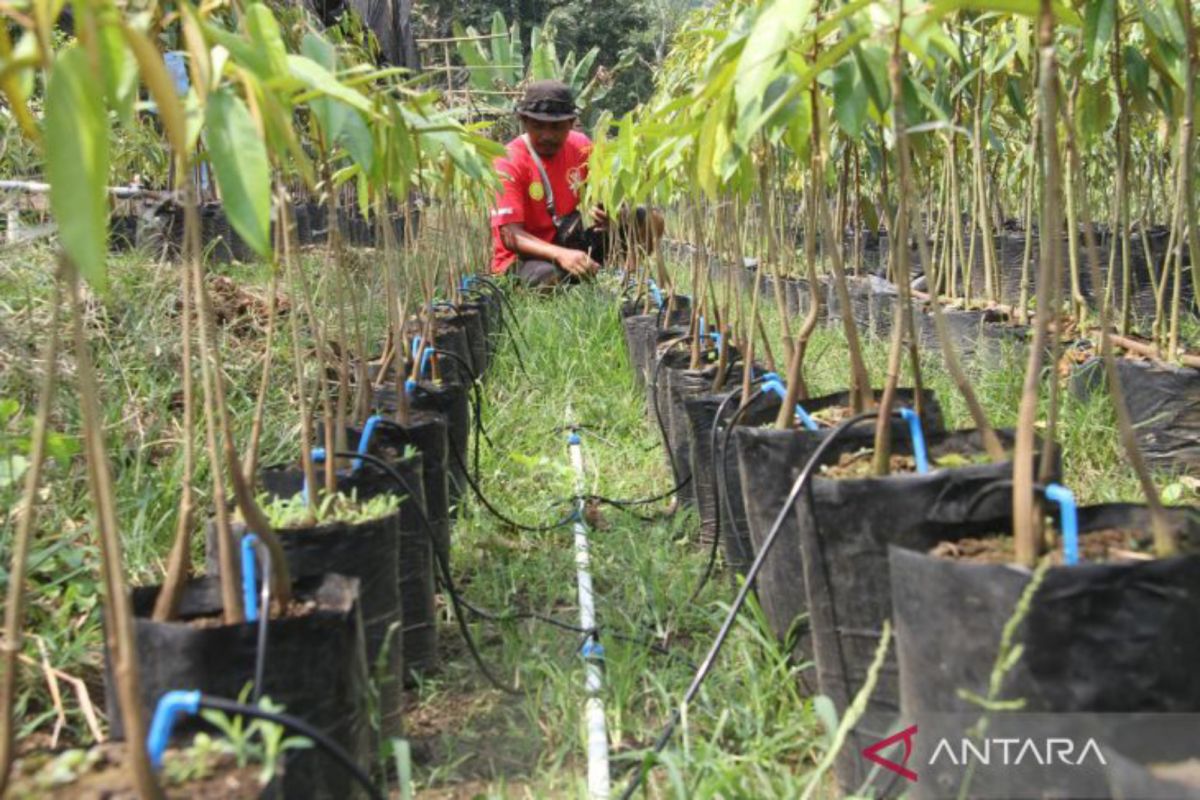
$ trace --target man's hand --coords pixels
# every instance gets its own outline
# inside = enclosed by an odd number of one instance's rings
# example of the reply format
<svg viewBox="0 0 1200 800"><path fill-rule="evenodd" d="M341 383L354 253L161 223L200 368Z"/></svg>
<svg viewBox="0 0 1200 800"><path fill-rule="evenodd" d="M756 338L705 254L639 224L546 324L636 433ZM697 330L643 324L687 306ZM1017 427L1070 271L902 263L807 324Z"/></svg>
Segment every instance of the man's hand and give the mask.
<svg viewBox="0 0 1200 800"><path fill-rule="evenodd" d="M594 227L600 230L606 230L609 224L610 220L609 216L602 206L596 206L591 211L591 216L593 220Z"/></svg>
<svg viewBox="0 0 1200 800"><path fill-rule="evenodd" d="M582 279L595 275L599 269L599 265L584 251L562 248L556 259L559 266L570 274Z"/></svg>

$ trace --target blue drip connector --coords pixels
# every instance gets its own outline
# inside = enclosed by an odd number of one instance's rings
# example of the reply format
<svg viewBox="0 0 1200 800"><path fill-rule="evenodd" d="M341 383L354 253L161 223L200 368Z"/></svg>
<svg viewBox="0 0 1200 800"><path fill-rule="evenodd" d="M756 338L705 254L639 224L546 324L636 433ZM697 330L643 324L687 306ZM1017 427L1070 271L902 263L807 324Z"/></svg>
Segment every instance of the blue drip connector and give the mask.
<svg viewBox="0 0 1200 800"><path fill-rule="evenodd" d="M581 648L581 656L586 660L604 661L605 656L604 645L592 638L588 638L583 644Z"/></svg>
<svg viewBox="0 0 1200 800"><path fill-rule="evenodd" d="M917 472L921 474L928 473L930 469L925 439L919 415L912 408L900 408L899 413L908 424L913 446L913 455Z"/></svg>
<svg viewBox="0 0 1200 800"><path fill-rule="evenodd" d="M1060 509L1060 525L1063 539L1064 557L1064 563L1070 567L1079 563L1078 524L1076 500L1072 491L1057 483L1050 483L1045 488L1045 494L1046 498L1058 504Z"/></svg>
<svg viewBox="0 0 1200 800"><path fill-rule="evenodd" d="M423 340L419 334L413 337L411 348L411 357L413 361L417 360Z"/></svg>
<svg viewBox="0 0 1200 800"><path fill-rule="evenodd" d="M421 354L418 369L418 376L424 375L428 370L434 350L432 347L425 347Z"/></svg>
<svg viewBox="0 0 1200 800"><path fill-rule="evenodd" d="M567 442L569 446L579 445L581 442L581 438L577 432L573 431L569 434Z"/></svg>
<svg viewBox="0 0 1200 800"><path fill-rule="evenodd" d="M183 714L195 715L199 711L201 695L199 691L172 690L164 694L157 703L147 737L146 746L152 767L157 770L161 768L163 755L168 744L175 724L179 716Z"/></svg>
<svg viewBox="0 0 1200 800"><path fill-rule="evenodd" d="M782 399L786 398L786 388L780 379L773 373L767 373L773 377L764 381L762 385L762 391L767 392L774 393ZM798 402L795 406L795 415L798 417L805 428L810 431L815 431L820 429L818 424L805 410Z"/></svg>
<svg viewBox="0 0 1200 800"><path fill-rule="evenodd" d="M322 447L317 447L312 449L311 454L311 458L314 463L324 463L326 456L326 450ZM309 505L309 488L306 475L304 481L302 488L302 501L304 505Z"/></svg>
<svg viewBox="0 0 1200 800"><path fill-rule="evenodd" d="M652 297L658 308L662 309L665 305L661 291L653 279L649 279L648 283Z"/></svg>
<svg viewBox="0 0 1200 800"><path fill-rule="evenodd" d="M374 415L366 419L358 445L357 451L360 456L368 453L370 442L374 432L382 419L379 415ZM360 469L364 460L360 457L353 460L352 465L354 470Z"/></svg>
<svg viewBox="0 0 1200 800"><path fill-rule="evenodd" d="M257 562L255 548L259 540L256 534L248 533L242 537L240 545L243 599L246 621L255 622L259 620Z"/></svg>
<svg viewBox="0 0 1200 800"><path fill-rule="evenodd" d="M404 388L407 395L411 396L417 386L417 381L411 378L405 380Z"/></svg>
<svg viewBox="0 0 1200 800"><path fill-rule="evenodd" d="M468 276L465 276L460 279L460 291L465 291L471 288L478 280L477 276L472 275Z"/></svg>

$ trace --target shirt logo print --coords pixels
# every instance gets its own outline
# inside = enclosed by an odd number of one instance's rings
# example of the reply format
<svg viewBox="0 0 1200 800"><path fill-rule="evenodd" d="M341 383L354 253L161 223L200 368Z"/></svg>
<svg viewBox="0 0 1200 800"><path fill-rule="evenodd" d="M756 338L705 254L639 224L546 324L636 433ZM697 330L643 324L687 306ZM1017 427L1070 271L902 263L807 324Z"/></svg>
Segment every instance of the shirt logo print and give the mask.
<svg viewBox="0 0 1200 800"><path fill-rule="evenodd" d="M541 201L545 196L545 191L541 182L533 182L529 188L529 196L536 201Z"/></svg>

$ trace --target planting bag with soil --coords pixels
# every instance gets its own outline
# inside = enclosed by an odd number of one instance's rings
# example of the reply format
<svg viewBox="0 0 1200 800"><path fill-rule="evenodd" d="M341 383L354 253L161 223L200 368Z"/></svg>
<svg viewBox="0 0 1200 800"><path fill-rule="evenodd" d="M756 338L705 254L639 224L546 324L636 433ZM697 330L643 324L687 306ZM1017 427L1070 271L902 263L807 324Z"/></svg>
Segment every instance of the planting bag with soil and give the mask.
<svg viewBox="0 0 1200 800"><path fill-rule="evenodd" d="M1200 508L1169 508L1171 525L1180 536L1183 555L1174 558L1050 567L1035 594L1029 612L1019 627L1015 642L1024 644L1024 656L1004 678L1003 698L1025 698L1028 711L1135 711L1200 712L1200 587ZM1004 624L1013 616L1019 597L1031 579L1031 571L1009 564L975 563L930 555L929 548L899 546L890 555L898 651L902 673L901 692L906 711L960 711L971 707L956 694L959 688L986 694ZM1149 511L1144 507L1125 503L1081 507L1078 511L1080 536L1096 531L1150 531ZM1009 527L1007 516L989 532ZM995 492L1003 507L1008 492Z"/></svg>
<svg viewBox="0 0 1200 800"><path fill-rule="evenodd" d="M376 425L372 434L368 452L386 460L407 479L412 475L399 468L404 462L398 457L410 445L421 455L421 479L424 495L424 511L433 529L435 549L441 553L448 563L451 555L451 538L447 463L448 447L445 418L441 415L428 412L411 411L409 421L403 424L389 420ZM347 428L347 444L351 450L358 451L361 433L361 428ZM405 529L419 530L420 520L415 517Z"/></svg>
<svg viewBox="0 0 1200 800"><path fill-rule="evenodd" d="M711 535L720 539L726 561L732 569L731 577L745 574L755 556L747 522L736 449L729 426L738 414L738 402L732 401L728 404L716 432L714 449L713 429L722 400L729 396L729 392L718 395L702 395L686 401L690 435L693 446L693 473L697 488L697 504L700 515L703 539L705 525L711 526ZM773 423L778 411L779 399L773 395L758 395L738 418L738 424L753 427Z"/></svg>
<svg viewBox="0 0 1200 800"><path fill-rule="evenodd" d="M489 366L490 356L487 344L487 333L484 322L482 306L463 303L455 308L455 319L463 324L469 355L467 360L475 378L480 379L486 375Z"/></svg>
<svg viewBox="0 0 1200 800"><path fill-rule="evenodd" d="M736 363L727 369L724 383L717 395L711 393L718 368L716 364L709 364L698 370L683 370L673 376L671 391L672 398L671 413L674 427L682 427L689 462L688 466L700 519L699 542L711 545L717 535L719 503L713 457L712 428L716 412L722 400L736 387L740 387L743 379L743 365ZM732 402L726 408L726 419L737 411L737 404Z"/></svg>
<svg viewBox="0 0 1200 800"><path fill-rule="evenodd" d="M648 383L655 356L654 349L660 331L664 328L685 327L689 324L691 311L690 297L676 295L674 311L669 315L663 310L654 310L649 313L640 313L640 304L626 302L622 307L622 324L626 346L636 385L641 389Z"/></svg>
<svg viewBox="0 0 1200 800"><path fill-rule="evenodd" d="M386 736L399 735L402 729L401 698L404 673L403 621L399 577L400 514L399 510L383 517L355 524L335 521L304 529L282 529L277 532L293 578L304 578L333 573L357 579L359 584L359 602L364 631L367 661L372 675L376 677L380 691L381 733ZM215 525L209 524L206 534L206 570L209 575L219 575L219 561ZM233 546L237 548L246 531L245 525L236 522L232 527Z"/></svg>
<svg viewBox="0 0 1200 800"><path fill-rule="evenodd" d="M1011 641L1022 648L1021 656L1004 674L997 698L1024 701L1023 712L1123 714L1200 712L1200 556L1200 508L1171 508L1167 514L1185 555L1167 559L1120 561L1049 567ZM960 541L948 556L930 554L929 548L891 547L889 554L902 709L906 715L977 712L978 708L960 696L960 689L987 697L1002 636L1032 578L1032 571L1009 563L979 563L966 549L970 543ZM1150 516L1144 505L1106 504L1078 508L1079 534L1136 530L1149 540ZM1140 762L1163 760L1165 752L1146 752L1142 737L1121 718L1098 717L1091 732ZM1011 521L1007 516L991 530L1000 533L989 560L1012 558ZM1200 741L1189 741L1191 757L1200 756ZM995 492L1004 507L1010 502L1010 491ZM930 774L930 791L937 787L939 776Z"/></svg>
<svg viewBox="0 0 1200 800"><path fill-rule="evenodd" d="M733 445L736 452L750 540L757 555L781 510L799 472L813 451L828 434L828 429L813 431L802 429L778 430L773 427L754 427L742 425L733 430ZM786 514L783 519L781 530L757 577L756 584L757 594L767 619L777 637L783 642L797 622L807 614L807 598L804 586L804 567L801 557L799 533L795 514ZM943 429L941 409L934 392L927 390L923 393L922 421L926 436ZM803 401L802 406L809 414L849 406L849 393L841 392ZM773 421L780 402L773 397L760 418L765 424ZM805 646L795 651L798 659L804 662L812 657L802 630L796 645L804 641ZM914 398L911 389L900 389L897 396L898 406L909 406ZM894 425L893 432L904 431L903 425ZM863 423L865 431L870 429L869 423Z"/></svg>
<svg viewBox="0 0 1200 800"><path fill-rule="evenodd" d="M1153 467L1180 470L1200 476L1200 369L1132 359L1117 358L1118 375L1125 390L1125 399L1141 450ZM1073 390L1079 395L1085 395L1095 389L1103 390L1106 386L1102 361L1095 357L1077 369L1073 378Z"/></svg>
<svg viewBox="0 0 1200 800"><path fill-rule="evenodd" d="M686 417L683 413L674 413L676 406L672 399L672 384L678 373L686 371L691 358L688 350L669 350L658 354L658 360L650 375L651 380L648 389L653 395L651 411L656 423L661 424L661 431L664 436L664 449L668 465L677 484L681 486L677 496L681 504L692 506L696 503L695 487L691 480L691 466L690 445L688 441Z"/></svg>
<svg viewBox="0 0 1200 800"><path fill-rule="evenodd" d="M713 390L713 382L718 372L718 352L714 349L700 357L705 361L700 369L688 369L689 359L684 360L684 367L679 369L660 369L659 374L667 372L667 416L673 456L682 459L680 479L690 476L692 480L685 488L685 497L690 497L693 504L700 503L701 488L697 486L693 470L696 460L692 452L692 442L687 410L684 405L688 399ZM730 348L726 357L729 361L721 388L742 383L742 364L737 349ZM699 541L712 544L714 530L701 528ZM712 501L712 494L703 500Z"/></svg>
<svg viewBox="0 0 1200 800"><path fill-rule="evenodd" d="M470 385L474 378L469 367L472 357L465 326L466 322L455 313L451 316L438 316L435 331L435 339L432 343L435 348L452 354L458 358L438 358L438 364L441 378L445 382ZM426 326L422 323L413 321L406 328L406 333L411 336L422 335ZM419 365L410 362L408 366L409 376L413 375ZM428 368L419 378L427 380L432 377ZM424 344L430 344L427 340Z"/></svg>
<svg viewBox="0 0 1200 800"><path fill-rule="evenodd" d="M449 475L450 505L454 505L469 488L466 478L466 467L469 462L468 448L471 426L471 414L467 386L456 383L434 383L424 381L417 383L408 399L410 410L440 414L446 419L448 444L447 466ZM396 405L395 389L387 387L377 390L373 398L377 413L394 416Z"/></svg>
<svg viewBox="0 0 1200 800"><path fill-rule="evenodd" d="M262 694L331 736L359 765L370 766L375 756L375 745L367 710L368 676L356 579L334 574L298 579L294 585L296 606L288 616L270 621ZM149 619L160 587L135 588L132 593L137 657L143 713L149 721L161 696L172 689L198 690L209 695L234 699L255 676L258 624L223 625L220 620L221 605L219 579L211 576L190 580L184 591L177 622L159 623ZM362 795L344 768L317 747L291 753L284 779L284 796L340 799ZM105 666L105 699L114 738L124 737L110 664ZM175 727L178 735L188 735L206 727L199 718L189 718Z"/></svg>
<svg viewBox="0 0 1200 800"><path fill-rule="evenodd" d="M423 522L424 496L420 458L412 458L392 464L400 475L406 488L401 492L391 476L367 463L352 473L338 476L338 491L347 494L354 492L359 499L367 500L385 493L401 494L406 498L401 502L398 532L399 578L400 605L403 624L402 635L405 672L409 679L416 672L430 672L438 665L435 589L436 577L433 546L430 532ZM276 467L262 470L262 482L267 491L277 496L288 497L299 493L303 484L303 472L297 469Z"/></svg>
<svg viewBox="0 0 1200 800"><path fill-rule="evenodd" d="M815 472L795 506L817 678L820 689L842 714L863 684L878 647L884 622L892 617L888 562L888 544L921 548L987 531L1011 508L998 493L971 507L983 489L1011 477L1013 462L988 463L978 431L932 432L926 438L931 471L924 474L907 472L878 477L870 475L871 454L859 456L868 476L833 478ZM836 764L839 781L844 791L851 792L866 779L870 764L859 757L859 751L887 734L887 730L865 731L860 727ZM891 649L867 706L871 713L896 714L901 704L895 654ZM827 449L819 468L839 464L839 459L873 446L874 430L866 423ZM893 426L892 459L912 455L912 441L904 424ZM998 432L1006 447L1011 447L1011 436Z"/></svg>

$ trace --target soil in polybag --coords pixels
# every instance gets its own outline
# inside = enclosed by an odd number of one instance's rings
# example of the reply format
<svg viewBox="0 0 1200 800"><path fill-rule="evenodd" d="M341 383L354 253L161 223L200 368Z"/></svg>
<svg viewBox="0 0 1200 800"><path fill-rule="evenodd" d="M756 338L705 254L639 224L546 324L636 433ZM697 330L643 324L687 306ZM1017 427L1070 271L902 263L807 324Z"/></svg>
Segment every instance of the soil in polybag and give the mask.
<svg viewBox="0 0 1200 800"><path fill-rule="evenodd" d="M874 433L872 424L863 424L830 447L795 507L819 691L831 699L842 714L865 681L878 647L884 622L892 616L887 545L895 543L917 547L985 532L1007 513L1001 498L989 497L972 508L972 503L984 488L1011 477L1012 461L990 463L976 431L933 432L926 436L930 466L929 473L897 472L881 477L869 476ZM859 751L887 732L859 729L837 761L837 772L842 789L851 793L867 776L870 765L859 758ZM894 651L890 647L867 707L874 714L896 714L900 706L899 681ZM892 426L893 468L912 461L912 441L904 424ZM822 468L835 465L848 476L863 467L868 476L832 478ZM996 431L1007 448L1011 446L1011 435Z"/></svg>
<svg viewBox="0 0 1200 800"><path fill-rule="evenodd" d="M368 675L356 579L333 573L295 580L295 606L303 611L270 622L262 694L326 733L360 765L369 768L375 757L375 738L367 711ZM174 689L198 690L209 695L233 699L254 679L258 632L257 624L221 625L220 581L212 575L187 582L176 622L158 623L149 618L161 586L135 588L132 593L137 657L144 719L150 720L160 696ZM339 764L317 747L292 753L284 779L284 796L339 799L362 796L357 784ZM123 738L120 714L110 673L106 668L105 699L114 738ZM175 731L186 736L203 728L203 721L195 718L182 720Z"/></svg>
<svg viewBox="0 0 1200 800"><path fill-rule="evenodd" d="M438 664L435 588L436 577L432 533L426 526L423 518L424 498L420 458L412 458L393 464L403 483L402 491L391 476L368 463L352 473L338 477L338 490L345 494L354 493L360 500L368 500L383 493L401 494L405 499L400 505L399 538L399 586L403 625L402 634L406 681L411 682L416 672L432 672ZM269 468L262 471L262 482L267 491L283 497L294 496L303 484L303 472L294 468Z"/></svg>
<svg viewBox="0 0 1200 800"><path fill-rule="evenodd" d="M750 538L756 557L781 511L798 473L813 451L828 434L828 428L813 432L805 429L778 430L772 427L739 426L733 430L733 444L736 451ZM776 636L782 641L791 641L796 660L803 663L811 660L812 654L808 632L807 605L798 526L795 514L789 513L782 517L780 531L757 576L756 588L764 613ZM922 425L927 435L944 428L940 406L934 392L923 391ZM825 410L845 408L849 403L849 393L841 392L804 401L802 405L809 414L819 414ZM897 407L910 405L914 399L911 389L898 389ZM800 677L810 691L815 689L815 676L807 672ZM901 425L893 425L893 431L903 430ZM771 405L777 413L778 404L776 400ZM871 423L862 423L868 430Z"/></svg>
<svg viewBox="0 0 1200 800"><path fill-rule="evenodd" d="M1170 559L1132 560L1050 567L1014 631L1012 646L1021 648L1021 655L1002 675L997 698L1023 702L1022 712L1101 713L1091 731L1140 764L1169 758L1158 740L1150 753L1126 715L1136 713L1200 713L1200 628L1200 509L1179 507L1167 512L1184 554ZM967 560L972 542L959 540L957 549L892 547L889 553L897 651L900 668L902 708L907 715L972 712L979 710L959 692L987 697L1002 638L1032 577L1031 570L1016 566ZM1149 541L1150 517L1144 505L1106 504L1078 508L1080 535L1114 531L1139 532L1144 543ZM1007 517L990 532L1010 540L1011 519ZM1002 506L1010 504L1010 491L998 491ZM947 778L931 775L931 787ZM1195 756L1200 742L1193 738L1191 755Z"/></svg>

